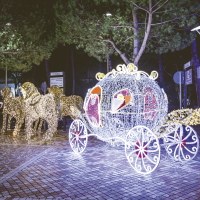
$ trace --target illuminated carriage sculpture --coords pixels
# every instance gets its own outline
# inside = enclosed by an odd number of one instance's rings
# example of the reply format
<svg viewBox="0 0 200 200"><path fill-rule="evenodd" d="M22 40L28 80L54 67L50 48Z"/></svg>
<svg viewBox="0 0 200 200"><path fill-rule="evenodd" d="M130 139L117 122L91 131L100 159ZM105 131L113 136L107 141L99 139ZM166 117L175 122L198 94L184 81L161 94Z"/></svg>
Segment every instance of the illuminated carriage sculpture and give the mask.
<svg viewBox="0 0 200 200"><path fill-rule="evenodd" d="M166 119L168 108L168 100L164 90L159 87L155 80L158 76L157 72L153 71L150 75L142 71L138 71L137 67L133 64L126 65L118 65L116 69L106 74L99 73L95 76L99 81L93 89L89 89L84 102L84 107L85 113L81 115L79 119L74 120L70 126L69 131L69 140L72 150L77 153L82 153L86 148L89 136L95 136L99 139L114 144L123 144L125 148L125 153L129 163L136 172L143 174L147 174L153 172L159 164L160 158L160 150L159 138L163 138L164 143L167 153L173 157L177 161L187 161L193 159L197 153L199 146L199 141L196 132L192 127L174 123L167 123Z"/></svg>

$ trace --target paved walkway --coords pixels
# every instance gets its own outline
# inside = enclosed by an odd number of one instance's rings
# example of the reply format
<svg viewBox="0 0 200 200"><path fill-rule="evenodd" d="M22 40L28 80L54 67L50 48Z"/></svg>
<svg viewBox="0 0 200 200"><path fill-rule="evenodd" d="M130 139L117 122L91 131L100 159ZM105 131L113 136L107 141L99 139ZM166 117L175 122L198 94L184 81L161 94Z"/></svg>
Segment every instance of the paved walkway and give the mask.
<svg viewBox="0 0 200 200"><path fill-rule="evenodd" d="M151 174L147 176L138 175L129 165L126 159L123 147L115 148L94 138L89 138L86 150L82 156L78 156L71 151L67 138L67 133L63 133L55 136L53 144L46 145L28 144L22 138L14 139L8 135L0 135L0 199L64 199L68 200L75 199L87 199L91 200L95 199L102 200L126 200L130 199L137 200L141 199L150 200L154 199L159 200L171 199L175 200L196 200L200 199L200 151L194 160L183 166L170 160L163 149L160 163L156 170Z"/></svg>

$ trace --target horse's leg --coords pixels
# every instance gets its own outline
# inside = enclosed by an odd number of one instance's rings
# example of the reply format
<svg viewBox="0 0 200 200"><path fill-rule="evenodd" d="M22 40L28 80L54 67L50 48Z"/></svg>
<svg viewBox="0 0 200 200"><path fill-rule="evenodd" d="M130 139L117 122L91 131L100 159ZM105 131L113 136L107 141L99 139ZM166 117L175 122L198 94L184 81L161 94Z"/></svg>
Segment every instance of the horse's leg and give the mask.
<svg viewBox="0 0 200 200"><path fill-rule="evenodd" d="M7 130L10 131L11 129L11 121L13 117L10 115L8 115L7 126Z"/></svg>
<svg viewBox="0 0 200 200"><path fill-rule="evenodd" d="M20 130L22 126L24 119L22 116L16 116L15 120L16 119L15 129L14 127L13 135L14 137L18 135L19 135Z"/></svg>
<svg viewBox="0 0 200 200"><path fill-rule="evenodd" d="M3 113L3 122L1 132L4 134L6 132L7 118L7 114L5 113Z"/></svg>
<svg viewBox="0 0 200 200"><path fill-rule="evenodd" d="M47 118L46 120L48 124L48 128L46 132L45 131L44 140L47 141L51 141L52 137L53 139L53 134L56 133L58 124L57 116L56 113L52 115L53 116Z"/></svg>
<svg viewBox="0 0 200 200"><path fill-rule="evenodd" d="M38 119L34 122L34 127L33 128L35 132L38 130L41 118L40 120L40 118Z"/></svg>
<svg viewBox="0 0 200 200"><path fill-rule="evenodd" d="M41 118L37 118L33 123L32 125L32 129L35 135L35 136L39 136L40 138L41 134L41 128L43 121Z"/></svg>
<svg viewBox="0 0 200 200"><path fill-rule="evenodd" d="M19 133L19 125L20 121L19 123L20 119L17 117L16 116L15 128L14 126L13 136L16 137Z"/></svg>
<svg viewBox="0 0 200 200"><path fill-rule="evenodd" d="M26 122L25 126L26 130L26 139L28 142L32 139L31 138L33 132L32 125L34 121L32 118L26 118L25 122Z"/></svg>
<svg viewBox="0 0 200 200"><path fill-rule="evenodd" d="M38 136L41 137L42 127L42 126L45 122L41 117L38 121L38 125L39 123L37 131L38 132Z"/></svg>

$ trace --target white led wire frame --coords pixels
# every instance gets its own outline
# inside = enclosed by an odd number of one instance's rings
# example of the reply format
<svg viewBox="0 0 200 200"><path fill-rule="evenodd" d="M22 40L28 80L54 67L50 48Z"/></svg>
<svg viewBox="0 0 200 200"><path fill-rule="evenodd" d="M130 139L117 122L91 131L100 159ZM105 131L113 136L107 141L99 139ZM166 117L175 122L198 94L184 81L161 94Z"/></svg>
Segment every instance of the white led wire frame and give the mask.
<svg viewBox="0 0 200 200"><path fill-rule="evenodd" d="M167 97L163 90L159 86L153 79L151 79L144 74L140 74L140 79L137 81L136 74L120 74L115 77L111 75L106 77L97 83L96 86L98 85L102 88L102 92L100 108L101 127L94 127L91 123L92 132L98 135L100 139L105 141L109 138L119 137L125 140L127 134L129 130L135 126L139 125L143 125L152 130L157 126L161 125L167 113L168 109L168 102ZM111 106L114 94L119 91L124 89L128 89L130 91L132 99L128 105L121 109L115 112L111 112ZM151 90L153 95L156 102L156 108L146 112L145 109L145 91L147 88ZM87 102L90 95L90 89L85 97L84 108L87 104Z"/></svg>
<svg viewBox="0 0 200 200"><path fill-rule="evenodd" d="M100 122L94 124L92 120L92 113L88 112L80 119L74 121L71 131L78 132L78 136L72 133L72 137L71 141L77 137L76 142L71 144L73 150L79 153L83 152L87 144L88 136L91 135L96 135L101 140L115 144L118 138L121 144L125 145L125 153L129 163L134 170L141 174L148 174L153 172L158 166L160 159L160 151L159 138L164 137L164 145L168 154L173 157L175 161L178 160L183 162L193 159L196 155L199 148L199 141L196 132L190 127L185 127L179 124L166 124L166 117L168 109L168 100L164 90L161 89L153 78L146 73L134 71L133 73L127 73L125 66L124 69L119 72L111 73L108 74L96 84L96 86L89 90L84 101L84 107L86 111L91 95L95 95L98 96L98 101L100 102L96 110L95 115L96 115L98 109ZM123 89L127 91L128 95L131 95L131 101L126 102L125 106L114 107L116 110L113 109L113 100L118 94L122 94ZM93 93L97 87L101 87L101 92L97 93Z"/></svg>

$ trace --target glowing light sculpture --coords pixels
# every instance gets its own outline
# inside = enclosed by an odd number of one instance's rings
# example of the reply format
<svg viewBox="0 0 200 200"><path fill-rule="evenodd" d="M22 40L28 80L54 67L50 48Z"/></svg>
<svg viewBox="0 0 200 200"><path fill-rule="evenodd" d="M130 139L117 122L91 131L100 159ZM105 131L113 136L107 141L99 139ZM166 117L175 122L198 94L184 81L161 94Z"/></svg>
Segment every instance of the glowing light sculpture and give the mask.
<svg viewBox="0 0 200 200"><path fill-rule="evenodd" d="M83 110L83 100L81 96L75 95L66 96L63 94L63 90L58 86L55 85L48 88L48 92L54 96L54 99L56 103L56 107L57 113L59 118L61 118L65 116L69 116L73 119L75 119L79 117Z"/></svg>
<svg viewBox="0 0 200 200"><path fill-rule="evenodd" d="M158 76L157 71L152 71L150 75L145 72L139 70L133 63L126 65L119 65L106 75L102 73L97 73L96 77L99 82L92 88L88 90L84 102L84 107L85 113L82 113L77 120L73 121L69 129L69 140L72 150L77 153L83 153L87 145L89 136L94 136L103 141L119 145L123 144L125 147L125 153L130 166L137 172L144 175L151 173L157 168L160 160L160 148L159 139L164 138L164 145L167 151L174 159L182 162L190 160L194 158L199 148L199 141L195 130L190 127L176 122L182 121L179 119L170 121L171 114L167 115L168 107L168 100L164 90L159 87L155 80ZM193 119L193 123L198 112L194 112L193 118L190 114L189 119ZM86 131L89 130L89 135Z"/></svg>
<svg viewBox="0 0 200 200"><path fill-rule="evenodd" d="M13 133L13 136L17 136L19 134L20 130L21 127L24 121L24 115L25 117L24 108L24 103L22 98L20 97L13 97L12 94L11 89L7 87L3 89L2 88L1 93L3 97L3 120L1 132L5 134L6 130L10 130L11 123L11 119L14 118L15 118L16 121L15 126Z"/></svg>
<svg viewBox="0 0 200 200"><path fill-rule="evenodd" d="M21 88L20 88L24 99L25 107L25 120L26 126L25 124L27 137L28 143L31 139L31 137L33 133L33 129L32 127L34 122L40 119L45 120L48 124L48 128L45 133L43 140L43 142L51 141L53 135L57 130L57 119L56 106L53 95L51 94L41 95L38 91L34 84L30 82L26 82L22 84Z"/></svg>
<svg viewBox="0 0 200 200"><path fill-rule="evenodd" d="M199 141L198 136L196 132L191 126L187 126L179 124L172 124L175 126L170 133L164 136L164 145L166 150L169 155L173 157L175 161L179 161L184 162L191 160L195 157L198 152L199 148Z"/></svg>
<svg viewBox="0 0 200 200"><path fill-rule="evenodd" d="M148 174L154 171L158 165L160 160L160 147L158 138L151 130L144 126L136 126L133 128L128 132L126 141L127 141L125 148L125 153L129 163L133 169L137 172L141 174Z"/></svg>
<svg viewBox="0 0 200 200"><path fill-rule="evenodd" d="M82 153L85 149L87 145L88 140L87 133L87 129L85 125L81 120L77 119L73 121L70 127L69 134L69 139L70 145L72 149L75 153Z"/></svg>

